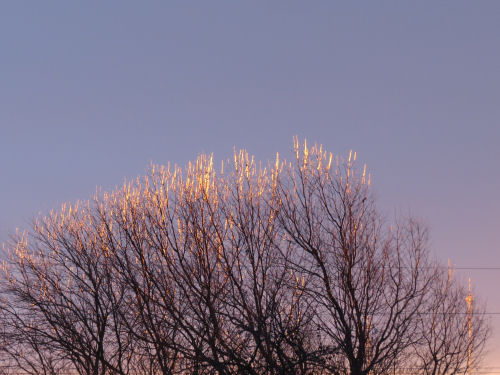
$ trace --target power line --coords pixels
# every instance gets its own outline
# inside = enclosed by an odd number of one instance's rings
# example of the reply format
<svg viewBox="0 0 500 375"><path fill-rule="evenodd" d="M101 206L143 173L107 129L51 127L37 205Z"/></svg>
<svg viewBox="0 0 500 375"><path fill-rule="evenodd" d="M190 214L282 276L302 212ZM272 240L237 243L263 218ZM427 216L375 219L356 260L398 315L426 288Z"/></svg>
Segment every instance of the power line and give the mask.
<svg viewBox="0 0 500 375"><path fill-rule="evenodd" d="M450 267L451 270L500 270L500 267ZM446 269L446 267L441 267L444 269Z"/></svg>

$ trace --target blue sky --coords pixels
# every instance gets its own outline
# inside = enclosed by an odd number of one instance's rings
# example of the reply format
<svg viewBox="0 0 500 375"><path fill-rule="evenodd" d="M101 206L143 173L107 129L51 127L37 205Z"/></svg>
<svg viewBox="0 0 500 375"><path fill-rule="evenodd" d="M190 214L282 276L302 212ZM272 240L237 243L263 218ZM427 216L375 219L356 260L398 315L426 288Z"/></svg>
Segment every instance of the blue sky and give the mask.
<svg viewBox="0 0 500 375"><path fill-rule="evenodd" d="M320 143L335 154L346 155L351 148L369 168L380 207L390 216L395 212L411 212L429 225L434 254L461 267L500 267L500 47L500 1L342 2L250 2L216 1L209 2L113 1L99 3L52 1L46 2L3 2L0 6L0 167L2 178L0 200L0 243L17 227L25 228L33 216L70 201L89 199L98 187L109 189L146 172L150 162L185 164L202 152L213 152L217 160L231 156L234 147L245 148L262 160L271 159L277 150L286 155L291 149L293 135ZM459 270L463 277L471 276L477 294L487 301L489 311L500 311L498 288L500 271ZM494 347L500 343L500 335L494 335L487 365L500 366ZM491 316L495 328L500 331L500 317Z"/></svg>

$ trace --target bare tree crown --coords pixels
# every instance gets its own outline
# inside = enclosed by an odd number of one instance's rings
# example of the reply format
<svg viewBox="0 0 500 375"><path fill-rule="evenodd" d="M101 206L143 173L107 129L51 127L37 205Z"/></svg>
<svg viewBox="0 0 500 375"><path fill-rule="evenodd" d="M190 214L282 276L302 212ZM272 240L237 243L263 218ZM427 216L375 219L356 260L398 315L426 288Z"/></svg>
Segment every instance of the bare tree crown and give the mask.
<svg viewBox="0 0 500 375"><path fill-rule="evenodd" d="M69 205L35 221L30 231L13 237L0 281L1 315L0 370L5 373L22 371L31 374L232 374L401 374L458 374L479 363L489 327L477 302L467 316L464 287L430 257L426 229L413 218L401 218L391 224L385 221L376 207L366 166L358 169L355 152L342 160L316 145L309 147L294 140L294 161L280 160L278 153L274 162L264 166L242 150L216 168L212 156L203 155L185 168L152 166L148 175L111 192L99 194L89 203Z"/></svg>

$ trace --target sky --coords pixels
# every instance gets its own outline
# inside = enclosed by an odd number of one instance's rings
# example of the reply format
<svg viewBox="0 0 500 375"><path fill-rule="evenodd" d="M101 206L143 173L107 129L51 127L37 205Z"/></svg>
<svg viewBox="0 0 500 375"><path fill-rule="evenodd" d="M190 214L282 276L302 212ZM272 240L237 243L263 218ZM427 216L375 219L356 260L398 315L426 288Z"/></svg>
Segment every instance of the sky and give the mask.
<svg viewBox="0 0 500 375"><path fill-rule="evenodd" d="M353 149L370 172L379 208L388 216L411 213L429 226L431 251L444 262L450 259L459 277L471 277L475 297L486 302L488 312L500 312L500 270L471 269L500 266L500 1L404 1L359 2L301 1L232 1L148 2L112 1L93 3L80 1L2 2L0 8L0 242L4 242L16 228L27 228L33 218L67 202L90 199L98 187L108 191L128 180L147 173L150 163L184 165L202 152L213 153L217 161L231 156L234 148L245 148L259 160L272 159L277 151L286 156L290 154L293 136L323 144L326 149L341 157ZM500 315L491 314L493 334L483 373L500 372Z"/></svg>

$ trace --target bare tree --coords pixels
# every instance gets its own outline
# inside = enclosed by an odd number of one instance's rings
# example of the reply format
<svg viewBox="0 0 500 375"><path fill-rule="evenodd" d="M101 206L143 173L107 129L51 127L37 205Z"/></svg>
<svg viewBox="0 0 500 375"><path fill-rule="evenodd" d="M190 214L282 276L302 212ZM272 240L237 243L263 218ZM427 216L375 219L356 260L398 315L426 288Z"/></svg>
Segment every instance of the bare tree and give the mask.
<svg viewBox="0 0 500 375"><path fill-rule="evenodd" d="M449 269L447 273L444 268L436 265L439 274L434 280L429 297L419 316L418 322L420 331L420 340L411 349L414 361L412 368L417 369L425 375L462 374L477 367L482 357L484 346L489 335L489 325L485 320L484 307L477 301L469 300L471 295L453 276L453 270ZM471 302L470 311L468 306L467 301Z"/></svg>
<svg viewBox="0 0 500 375"><path fill-rule="evenodd" d="M310 148L295 141L295 163L276 161L264 168L244 151L238 152L216 172L211 156L201 156L185 169L152 166L149 174L112 192L99 195L85 206L68 206L35 222L31 232L14 238L0 285L2 324L1 360L32 374L54 375L63 372L98 375L260 374L383 374L410 368L424 374L452 374L463 370L470 352L479 354L485 342L487 322L477 313L471 314L471 340L463 324L463 290L456 281L444 281L429 258L425 228L411 218L399 219L391 225L384 221L370 193L370 176L354 167L355 155L342 162L316 146Z"/></svg>
<svg viewBox="0 0 500 375"><path fill-rule="evenodd" d="M350 154L346 162L335 159L316 146L309 150L305 143L300 150L300 145L295 142L296 166L289 169L280 186L283 205L279 212L280 220L295 250L291 259L295 259L294 268L309 281L306 293L318 304L317 319L326 346L335 354L333 363L326 362L327 369L336 374L348 374L357 375L386 373L395 365L404 366L407 361L408 348L415 344L419 334L420 313L428 309L429 296L433 291L436 275L429 260L426 245L426 232L419 223L411 219L401 220L392 225L387 225L377 210L369 190L369 178L364 169L360 176L354 166L356 155Z"/></svg>

